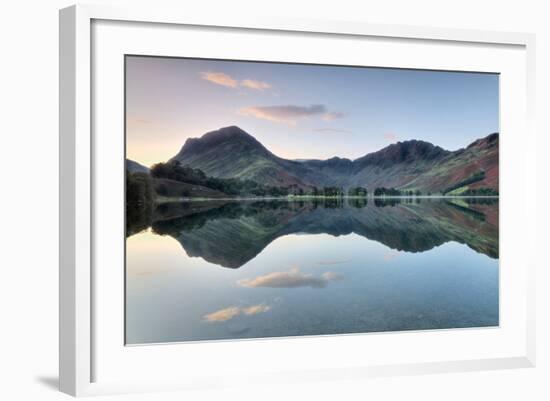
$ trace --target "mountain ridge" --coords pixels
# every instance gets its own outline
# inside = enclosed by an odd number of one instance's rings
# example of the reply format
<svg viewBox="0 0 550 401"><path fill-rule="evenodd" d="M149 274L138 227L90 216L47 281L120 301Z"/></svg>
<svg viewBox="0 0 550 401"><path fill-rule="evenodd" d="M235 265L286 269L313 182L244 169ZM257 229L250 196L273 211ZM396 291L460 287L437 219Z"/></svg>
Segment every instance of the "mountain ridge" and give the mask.
<svg viewBox="0 0 550 401"><path fill-rule="evenodd" d="M248 179L267 185L306 188L328 186L338 186L346 188L353 186L365 186L369 188L376 186L394 187L400 189L433 192L442 192L451 185L468 180L472 175L483 173L483 178L468 185L473 188L490 188L498 191L498 133L492 133L471 143L464 148L454 151L450 151L425 141L417 140L400 141L353 160L336 156L325 160L289 160L277 156L270 151L253 136L235 125L208 132L199 138L188 138L178 153L170 159L202 170L211 177Z"/></svg>

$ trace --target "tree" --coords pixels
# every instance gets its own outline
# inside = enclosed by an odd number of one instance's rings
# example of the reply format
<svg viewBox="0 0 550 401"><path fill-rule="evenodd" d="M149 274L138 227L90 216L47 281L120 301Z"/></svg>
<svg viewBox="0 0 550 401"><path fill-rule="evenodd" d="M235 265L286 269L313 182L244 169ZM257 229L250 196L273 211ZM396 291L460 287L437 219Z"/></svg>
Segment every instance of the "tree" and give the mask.
<svg viewBox="0 0 550 401"><path fill-rule="evenodd" d="M482 180L486 177L485 172L486 171L480 170L469 177L452 185L448 187L442 191L444 195L454 190Z"/></svg>
<svg viewBox="0 0 550 401"><path fill-rule="evenodd" d="M355 197L353 196L363 197L367 197L368 192L366 188L362 187L350 187L348 191L348 196Z"/></svg>
<svg viewBox="0 0 550 401"><path fill-rule="evenodd" d="M338 196L339 192L339 188L338 187L334 187L330 186L328 187L324 187L323 190L323 195L326 197L334 197Z"/></svg>
<svg viewBox="0 0 550 401"><path fill-rule="evenodd" d="M400 196L402 193L398 190L394 188L377 187L379 188L375 188L374 195L377 196Z"/></svg>
<svg viewBox="0 0 550 401"><path fill-rule="evenodd" d="M154 199L153 198L153 187L151 177L146 173L131 173L126 170L126 234L130 235L146 228L151 224Z"/></svg>
<svg viewBox="0 0 550 401"><path fill-rule="evenodd" d="M155 178L165 178L194 185L198 185L217 190L226 194L231 195L278 196L287 196L289 192L289 188L285 187L273 187L260 184L252 180L242 180L234 178L220 178L208 176L201 170L192 168L177 161L173 161L165 163L158 163L151 167L151 176ZM303 189L293 186L293 194L303 194Z"/></svg>

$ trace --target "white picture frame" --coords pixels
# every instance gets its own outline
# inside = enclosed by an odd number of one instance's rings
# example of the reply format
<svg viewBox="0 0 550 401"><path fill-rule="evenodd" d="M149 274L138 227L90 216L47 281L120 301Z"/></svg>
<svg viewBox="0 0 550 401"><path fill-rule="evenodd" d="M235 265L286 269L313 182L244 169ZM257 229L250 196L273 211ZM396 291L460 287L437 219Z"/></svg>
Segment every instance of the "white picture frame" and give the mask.
<svg viewBox="0 0 550 401"><path fill-rule="evenodd" d="M60 328L60 390L74 396L141 391L156 391L245 384L251 376L245 376L241 380L224 375L223 368L212 377L202 375L198 369L195 377L149 377L147 371L134 382L130 373L126 377L111 375L105 380L98 380L96 357L111 363L130 363L107 358L106 341L100 340L95 326L104 318L94 300L95 291L105 283L105 275L97 275L94 269L99 258L95 253L94 239L98 229L98 213L94 194L97 188L95 158L104 148L94 140L95 113L93 99L95 89L92 84L94 68L98 68L94 56L104 41L93 41L94 23L101 21L152 24L161 27L202 27L206 29L229 29L233 31L260 32L360 39L377 38L389 41L398 40L476 48L482 53L486 47L514 49L512 56L521 68L520 78L513 83L525 94L517 101L526 108L509 122L517 136L521 126L523 146L515 146L512 135L502 154L503 174L532 188L536 188L534 151L535 135L532 127L534 104L534 35L519 33L492 32L407 26L379 25L360 22L300 20L270 18L229 20L149 8L118 9L105 6L79 5L60 10ZM284 370L284 360L276 372L260 372L255 376L256 382L284 382L377 376L530 367L535 365L534 276L536 253L529 248L534 245L534 207L527 208L518 194L510 194L510 203L514 195L520 216L501 216L501 222L510 219L510 225L522 231L523 242L509 256L521 260L521 277L516 280L521 308L517 315L521 321L514 329L516 348L506 353L507 342L493 352L482 353L442 360L417 360L412 353L407 362L363 363L349 360L331 368L329 359L327 365L314 368L305 365L291 371ZM305 338L300 343L287 339L240 342L239 348L228 349L229 345L213 345L218 353L225 346L227 355L249 349L251 353L262 353L268 345L285 352L294 349L307 349L312 353L320 346L318 338ZM329 339L333 347L341 347L343 342L360 344L361 336L335 336ZM508 149L514 149L520 161L517 171L506 168ZM160 346L153 358L178 358L165 355L168 346ZM444 69L445 62L439 65L428 62L412 67ZM481 335L476 331L462 332L460 342ZM137 351L130 359L135 364L144 351ZM430 334L432 341L438 337L452 335L436 332ZM190 354L196 356L207 349L195 350L187 349ZM504 104L503 110L512 110L511 104ZM108 341L116 341L118 334L114 333ZM386 334L375 337L380 339L394 334ZM166 29L158 35L170 35ZM502 72L495 63L494 72ZM401 341L395 335L391 341ZM155 36L151 35L153 45Z"/></svg>

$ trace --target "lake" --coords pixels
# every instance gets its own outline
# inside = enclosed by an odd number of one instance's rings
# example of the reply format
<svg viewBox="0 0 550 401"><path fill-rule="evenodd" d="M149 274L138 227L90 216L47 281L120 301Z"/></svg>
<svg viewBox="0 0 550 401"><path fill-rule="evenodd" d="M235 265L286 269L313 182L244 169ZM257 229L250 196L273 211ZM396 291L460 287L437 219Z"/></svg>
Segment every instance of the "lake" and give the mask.
<svg viewBox="0 0 550 401"><path fill-rule="evenodd" d="M270 337L499 326L498 199L480 198L430 199L426 198L370 199L264 200L234 201L226 200L182 202L159 205L146 225L141 220L136 229L129 220L126 268L126 344L134 344Z"/></svg>

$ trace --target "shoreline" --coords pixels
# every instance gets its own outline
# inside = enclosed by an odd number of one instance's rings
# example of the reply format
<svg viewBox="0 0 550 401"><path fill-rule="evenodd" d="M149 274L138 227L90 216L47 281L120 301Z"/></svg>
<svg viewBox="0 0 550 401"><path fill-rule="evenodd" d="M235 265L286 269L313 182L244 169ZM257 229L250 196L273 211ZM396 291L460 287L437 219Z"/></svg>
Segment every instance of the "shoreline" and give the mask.
<svg viewBox="0 0 550 401"><path fill-rule="evenodd" d="M374 195L365 197L357 196L329 196L298 195L296 196L272 197L226 197L216 198L194 197L168 198L156 199L153 203L161 204L165 203L188 202L219 201L268 201L272 200L289 201L312 200L320 200L357 199L361 200L376 199L499 199L499 196L490 195L482 196L484 195L470 196L454 195L450 196L444 195L436 195L402 196L374 196Z"/></svg>

